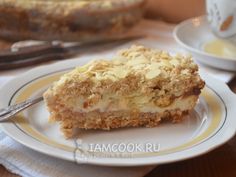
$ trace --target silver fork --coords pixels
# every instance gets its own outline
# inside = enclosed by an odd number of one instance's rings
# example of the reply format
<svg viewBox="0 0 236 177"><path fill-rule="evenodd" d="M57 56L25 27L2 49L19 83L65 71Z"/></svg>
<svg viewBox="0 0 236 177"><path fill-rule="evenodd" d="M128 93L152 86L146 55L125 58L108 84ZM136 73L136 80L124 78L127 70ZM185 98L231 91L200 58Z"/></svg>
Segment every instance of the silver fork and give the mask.
<svg viewBox="0 0 236 177"><path fill-rule="evenodd" d="M43 97L39 97L37 98L29 99L17 104L9 106L6 108L0 109L0 122L5 121L9 119L18 113L35 104L43 100Z"/></svg>

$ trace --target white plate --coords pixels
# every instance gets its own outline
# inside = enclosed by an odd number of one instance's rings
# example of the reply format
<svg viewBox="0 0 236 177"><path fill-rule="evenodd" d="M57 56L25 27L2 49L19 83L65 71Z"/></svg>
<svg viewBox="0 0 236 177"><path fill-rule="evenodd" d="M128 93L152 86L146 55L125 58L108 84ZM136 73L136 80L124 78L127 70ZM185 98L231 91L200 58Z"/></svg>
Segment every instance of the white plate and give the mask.
<svg viewBox="0 0 236 177"><path fill-rule="evenodd" d="M207 22L207 20L205 16L201 16L203 17L198 17L187 20L181 23L175 27L173 34L176 41L183 47L193 55L194 59L204 64L217 68L225 70L234 71L236 71L236 58L223 57L208 53L203 50L204 45L209 42L212 41L217 40L217 39L213 34L210 29L210 27Z"/></svg>
<svg viewBox="0 0 236 177"><path fill-rule="evenodd" d="M81 133L77 139L66 140L61 133L57 124L48 122L48 113L43 102L29 108L9 122L1 123L1 127L5 133L20 143L30 148L48 155L80 163L96 164L114 166L130 166L152 164L159 164L173 162L193 157L207 152L226 142L234 135L236 126L236 121L235 117L236 113L236 97L223 82L214 79L203 73L201 74L207 85L201 95L199 102L194 110L183 122L176 124L164 123L157 127L153 128L128 128L109 131L101 131L81 130ZM85 58L79 58L81 59L69 60L46 66L36 68L19 76L0 89L0 100L5 100L0 102L0 107L4 107L24 100L30 97L38 96L54 81L63 73L73 67L84 64L89 60ZM96 152L88 152L91 142L93 146L112 145L116 144L122 146L119 152L101 151L105 149L96 149ZM126 151L122 153L124 147L131 143L129 151L135 143L142 148L133 153ZM153 145L152 152L148 152L145 148L148 143Z"/></svg>

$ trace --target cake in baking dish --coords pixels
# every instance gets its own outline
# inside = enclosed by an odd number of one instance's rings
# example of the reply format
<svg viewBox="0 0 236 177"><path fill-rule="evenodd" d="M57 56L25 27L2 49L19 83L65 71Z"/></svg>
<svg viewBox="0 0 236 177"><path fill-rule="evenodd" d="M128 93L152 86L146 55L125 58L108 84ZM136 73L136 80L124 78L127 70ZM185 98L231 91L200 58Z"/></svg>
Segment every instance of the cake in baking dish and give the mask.
<svg viewBox="0 0 236 177"><path fill-rule="evenodd" d="M144 10L146 0L0 0L0 37L6 39L16 41L32 39L36 40L51 41L58 40L71 42L75 41L84 42L82 41L100 40L121 35L129 30L141 20Z"/></svg>

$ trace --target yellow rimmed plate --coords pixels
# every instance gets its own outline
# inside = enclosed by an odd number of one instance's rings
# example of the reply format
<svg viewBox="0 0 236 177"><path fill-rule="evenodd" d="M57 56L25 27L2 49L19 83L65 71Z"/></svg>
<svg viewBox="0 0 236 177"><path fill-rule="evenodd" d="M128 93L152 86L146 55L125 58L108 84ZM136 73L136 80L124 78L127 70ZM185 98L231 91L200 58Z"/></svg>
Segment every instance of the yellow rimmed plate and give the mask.
<svg viewBox="0 0 236 177"><path fill-rule="evenodd" d="M206 85L195 108L189 115L185 117L184 121L178 124L164 123L157 127L153 128L128 128L109 131L80 130L80 134L77 138L71 139L65 139L60 131L57 123L48 122L49 115L43 102L41 102L31 107L8 122L1 123L1 127L5 133L20 143L30 148L48 155L80 163L116 166L130 166L167 163L181 160L197 156L215 148L228 140L234 135L236 126L236 121L234 117L236 114L236 97L225 84L208 76L206 73L201 73L202 78L206 81ZM40 96L49 86L53 82L57 80L64 73L74 68L75 66L82 65L88 62L89 58L81 58L79 59L69 60L46 66L35 68L12 80L2 87L0 91L0 107L5 107L32 97Z"/></svg>

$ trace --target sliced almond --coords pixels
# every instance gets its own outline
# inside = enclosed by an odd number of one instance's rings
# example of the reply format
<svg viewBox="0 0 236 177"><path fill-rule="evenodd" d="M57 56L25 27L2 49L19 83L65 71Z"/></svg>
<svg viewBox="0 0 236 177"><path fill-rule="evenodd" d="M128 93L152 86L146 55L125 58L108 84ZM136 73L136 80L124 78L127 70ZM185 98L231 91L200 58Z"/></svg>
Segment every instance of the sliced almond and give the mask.
<svg viewBox="0 0 236 177"><path fill-rule="evenodd" d="M150 70L150 71L145 74L147 75L145 75L147 79L152 79L158 76L161 72L158 68L157 70Z"/></svg>

